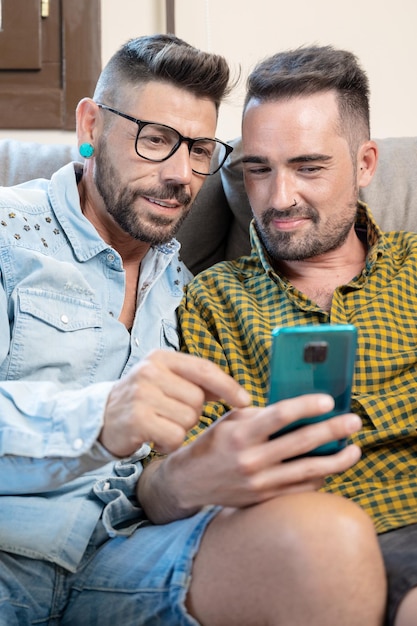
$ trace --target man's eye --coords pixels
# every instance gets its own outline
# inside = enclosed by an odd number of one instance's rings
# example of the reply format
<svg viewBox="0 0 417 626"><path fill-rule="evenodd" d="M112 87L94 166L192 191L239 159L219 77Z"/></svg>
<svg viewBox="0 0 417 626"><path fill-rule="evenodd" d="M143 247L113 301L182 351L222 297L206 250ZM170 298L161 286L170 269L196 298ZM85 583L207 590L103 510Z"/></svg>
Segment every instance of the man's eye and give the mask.
<svg viewBox="0 0 417 626"><path fill-rule="evenodd" d="M192 147L191 154L197 158L208 160L212 158L213 154L213 150L211 147L207 147L199 144L194 144Z"/></svg>
<svg viewBox="0 0 417 626"><path fill-rule="evenodd" d="M251 175L261 175L270 172L270 168L266 166L257 166L259 167L255 167L245 168L245 173Z"/></svg>
<svg viewBox="0 0 417 626"><path fill-rule="evenodd" d="M311 165L309 166L304 166L300 168L299 169L300 172L309 173L315 173L321 170L323 168L320 166L315 166Z"/></svg>
<svg viewBox="0 0 417 626"><path fill-rule="evenodd" d="M143 137L143 140L149 143L156 145L162 144L166 142L164 138L161 136L153 136L149 135L151 136Z"/></svg>

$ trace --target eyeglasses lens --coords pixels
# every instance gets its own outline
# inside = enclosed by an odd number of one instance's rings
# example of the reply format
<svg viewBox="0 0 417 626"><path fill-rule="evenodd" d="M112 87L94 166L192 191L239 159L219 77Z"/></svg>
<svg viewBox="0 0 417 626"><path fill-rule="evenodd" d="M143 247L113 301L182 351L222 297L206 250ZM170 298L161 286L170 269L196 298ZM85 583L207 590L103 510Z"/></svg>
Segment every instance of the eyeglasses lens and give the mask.
<svg viewBox="0 0 417 626"><path fill-rule="evenodd" d="M179 148L182 139L175 129L161 125L147 123L140 131L137 138L136 148L139 155L146 159L158 162L166 159L170 156ZM192 169L197 173L206 175L214 173L223 163L226 157L226 147L215 139L203 138L188 141Z"/></svg>

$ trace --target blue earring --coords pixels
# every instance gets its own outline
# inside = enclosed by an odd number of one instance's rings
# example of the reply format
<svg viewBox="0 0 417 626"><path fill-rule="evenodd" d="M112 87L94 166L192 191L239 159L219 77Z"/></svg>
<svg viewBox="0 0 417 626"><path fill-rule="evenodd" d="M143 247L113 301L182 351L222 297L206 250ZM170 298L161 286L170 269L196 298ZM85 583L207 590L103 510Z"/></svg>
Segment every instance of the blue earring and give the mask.
<svg viewBox="0 0 417 626"><path fill-rule="evenodd" d="M79 148L79 152L82 157L87 158L87 159L92 157L94 153L94 147L92 144L88 143L82 143Z"/></svg>

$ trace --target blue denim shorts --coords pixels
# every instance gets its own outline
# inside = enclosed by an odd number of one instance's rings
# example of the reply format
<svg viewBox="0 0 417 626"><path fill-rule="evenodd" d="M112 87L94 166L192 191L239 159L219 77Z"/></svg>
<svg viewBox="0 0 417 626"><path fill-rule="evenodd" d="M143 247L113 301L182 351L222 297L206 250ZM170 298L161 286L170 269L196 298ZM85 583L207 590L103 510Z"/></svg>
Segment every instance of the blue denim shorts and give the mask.
<svg viewBox="0 0 417 626"><path fill-rule="evenodd" d="M32 624L54 626L195 626L199 623L186 612L185 601L190 582L193 559L198 549L206 527L218 511L219 507L209 507L193 517L161 526L143 525L129 537L103 538L103 531L96 532L83 561L76 573L71 573L54 564L0 552L0 626L28 626Z"/></svg>

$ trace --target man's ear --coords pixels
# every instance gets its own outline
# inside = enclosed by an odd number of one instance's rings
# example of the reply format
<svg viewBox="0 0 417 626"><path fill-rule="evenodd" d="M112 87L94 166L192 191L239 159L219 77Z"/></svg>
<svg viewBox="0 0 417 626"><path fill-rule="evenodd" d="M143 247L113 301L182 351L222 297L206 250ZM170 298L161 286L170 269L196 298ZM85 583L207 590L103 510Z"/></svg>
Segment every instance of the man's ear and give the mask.
<svg viewBox="0 0 417 626"><path fill-rule="evenodd" d="M86 142L94 144L96 124L97 118L99 114L99 109L96 103L90 98L83 98L78 104L76 110L76 124L78 141L80 144Z"/></svg>
<svg viewBox="0 0 417 626"><path fill-rule="evenodd" d="M357 166L357 181L359 187L366 187L371 181L376 170L378 159L378 150L376 142L372 140L369 140L360 146L358 153Z"/></svg>

